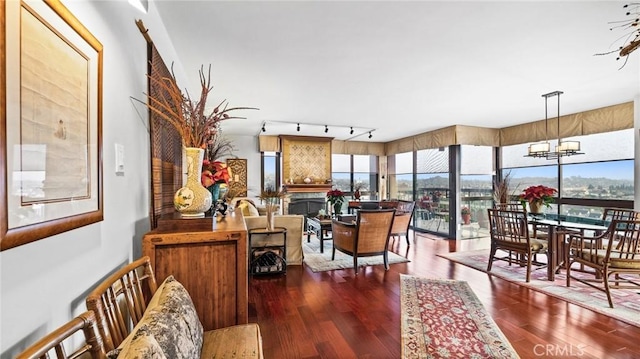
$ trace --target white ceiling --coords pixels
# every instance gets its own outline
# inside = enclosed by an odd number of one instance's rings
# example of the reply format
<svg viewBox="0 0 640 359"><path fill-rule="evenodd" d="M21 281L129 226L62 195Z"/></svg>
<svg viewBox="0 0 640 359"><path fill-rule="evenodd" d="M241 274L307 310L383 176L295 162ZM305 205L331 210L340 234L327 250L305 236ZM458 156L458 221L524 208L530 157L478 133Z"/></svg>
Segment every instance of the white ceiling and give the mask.
<svg viewBox="0 0 640 359"><path fill-rule="evenodd" d="M624 2L612 1L460 2L430 1L165 1L155 2L191 85L198 87L198 71L202 65L212 64L213 99L228 99L230 105L258 107L259 111L237 112L248 119L225 121L222 126L225 135L257 135L265 121L266 134L289 134L329 136L339 139L353 138L348 127L355 126L355 140L384 142L456 124L498 128L543 119L545 115L543 94L562 89L560 110L563 115L631 101L640 95L640 51L631 54L626 65L621 69L624 59L616 61L616 54L597 56L593 54L614 50L623 44L618 39L630 31L619 29L610 30L612 21L626 20ZM556 97L549 101L549 117L556 117ZM296 123L301 123L301 131L296 133Z"/></svg>

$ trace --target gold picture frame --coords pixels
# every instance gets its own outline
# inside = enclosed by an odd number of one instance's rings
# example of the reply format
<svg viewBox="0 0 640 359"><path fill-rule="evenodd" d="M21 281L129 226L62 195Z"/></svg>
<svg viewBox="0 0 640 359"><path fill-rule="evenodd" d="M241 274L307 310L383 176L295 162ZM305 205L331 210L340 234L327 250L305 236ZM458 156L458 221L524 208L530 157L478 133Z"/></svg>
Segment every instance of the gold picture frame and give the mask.
<svg viewBox="0 0 640 359"><path fill-rule="evenodd" d="M59 0L4 1L0 5L0 106L0 152L4 165L0 166L0 196L3 209L0 213L0 250L8 249L103 220L102 167L102 74L103 46Z"/></svg>

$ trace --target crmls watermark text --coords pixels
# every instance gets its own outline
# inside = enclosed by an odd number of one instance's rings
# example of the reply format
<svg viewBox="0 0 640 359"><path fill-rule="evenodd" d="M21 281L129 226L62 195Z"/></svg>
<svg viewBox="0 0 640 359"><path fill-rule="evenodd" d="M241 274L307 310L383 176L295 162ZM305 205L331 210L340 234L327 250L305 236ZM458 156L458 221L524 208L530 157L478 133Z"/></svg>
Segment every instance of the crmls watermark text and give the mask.
<svg viewBox="0 0 640 359"><path fill-rule="evenodd" d="M573 356L579 357L584 355L584 349L585 345L576 345L578 346L570 345L544 344L536 344L533 348L534 355L542 357Z"/></svg>

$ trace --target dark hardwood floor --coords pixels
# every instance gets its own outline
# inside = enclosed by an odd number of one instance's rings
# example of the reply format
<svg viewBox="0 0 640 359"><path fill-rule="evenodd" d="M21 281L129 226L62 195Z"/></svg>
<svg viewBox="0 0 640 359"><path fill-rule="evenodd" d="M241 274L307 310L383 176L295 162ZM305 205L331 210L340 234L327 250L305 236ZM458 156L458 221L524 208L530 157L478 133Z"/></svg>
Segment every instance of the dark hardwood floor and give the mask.
<svg viewBox="0 0 640 359"><path fill-rule="evenodd" d="M640 328L626 324L583 308L438 257L437 253L489 248L488 239L448 240L418 233L409 248L403 238L389 244L393 251L408 258L410 263L392 264L388 272L381 266L359 268L357 277L352 269L314 273L304 266L289 266L286 275L251 278L249 282L249 321L259 323L262 334L265 358L397 358L401 356L400 341L400 300L399 273L434 278L447 278L467 281L490 314L522 358L640 358Z"/></svg>

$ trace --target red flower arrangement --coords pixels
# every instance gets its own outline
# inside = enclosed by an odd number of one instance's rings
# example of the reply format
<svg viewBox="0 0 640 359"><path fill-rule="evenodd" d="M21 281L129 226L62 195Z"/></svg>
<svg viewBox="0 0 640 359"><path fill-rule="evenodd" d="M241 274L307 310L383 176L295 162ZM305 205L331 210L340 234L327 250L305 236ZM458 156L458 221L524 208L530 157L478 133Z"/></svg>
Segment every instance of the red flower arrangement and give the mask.
<svg viewBox="0 0 640 359"><path fill-rule="evenodd" d="M344 192L338 189L334 189L327 192L327 201L333 205L337 204L341 204L340 205L344 202L345 198L344 196Z"/></svg>
<svg viewBox="0 0 640 359"><path fill-rule="evenodd" d="M521 195L520 193L519 199L523 207L527 202L531 203L538 202L545 205L545 206L550 207L549 204L553 202L553 196L557 191L555 188L548 187L541 185L536 186L531 186L525 189Z"/></svg>
<svg viewBox="0 0 640 359"><path fill-rule="evenodd" d="M228 184L230 179L230 175L227 166L223 163L219 161L215 161L203 160L203 168L201 176L201 182L203 186L207 188L211 186L216 183L223 183Z"/></svg>

